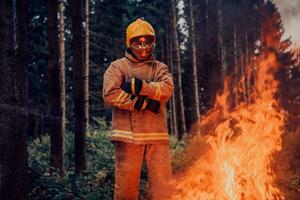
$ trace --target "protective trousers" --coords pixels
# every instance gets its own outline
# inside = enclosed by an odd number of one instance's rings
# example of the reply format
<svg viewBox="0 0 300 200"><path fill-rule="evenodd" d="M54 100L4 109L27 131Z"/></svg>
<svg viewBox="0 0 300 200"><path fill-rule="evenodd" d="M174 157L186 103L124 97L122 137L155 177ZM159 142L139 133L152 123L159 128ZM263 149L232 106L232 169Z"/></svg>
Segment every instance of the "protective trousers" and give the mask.
<svg viewBox="0 0 300 200"><path fill-rule="evenodd" d="M171 176L171 167L169 151L169 145L165 144L152 144L140 145L122 142L115 142L115 181L114 200L136 200L138 197L140 174L141 175L142 164L144 159L147 167L147 173L149 189L149 194L147 199L160 199L158 200L170 199L171 191L168 186Z"/></svg>

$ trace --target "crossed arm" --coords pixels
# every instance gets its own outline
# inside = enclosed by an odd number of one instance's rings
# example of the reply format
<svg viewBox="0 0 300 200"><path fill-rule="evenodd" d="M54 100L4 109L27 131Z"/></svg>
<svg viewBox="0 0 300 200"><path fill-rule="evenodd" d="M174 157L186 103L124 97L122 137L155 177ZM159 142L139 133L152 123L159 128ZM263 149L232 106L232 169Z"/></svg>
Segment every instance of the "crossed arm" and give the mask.
<svg viewBox="0 0 300 200"><path fill-rule="evenodd" d="M118 107L116 108L132 111L136 109L140 110L145 109L153 109L157 111L155 108L158 104L162 103L166 103L172 95L174 89L172 77L168 70L167 66L165 64L157 73L157 81L148 83L144 80L141 80L137 78L133 78L130 82L123 83L123 76L121 71L115 66L112 63L107 70L104 75L103 88L103 96L105 104L109 106Z"/></svg>

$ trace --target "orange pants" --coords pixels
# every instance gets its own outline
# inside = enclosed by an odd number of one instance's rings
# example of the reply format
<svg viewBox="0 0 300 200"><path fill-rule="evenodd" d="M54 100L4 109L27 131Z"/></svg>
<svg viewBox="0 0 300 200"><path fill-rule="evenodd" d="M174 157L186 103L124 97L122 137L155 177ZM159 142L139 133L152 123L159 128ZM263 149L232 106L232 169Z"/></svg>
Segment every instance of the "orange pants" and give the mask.
<svg viewBox="0 0 300 200"><path fill-rule="evenodd" d="M114 200L135 200L138 198L139 184L142 165L143 161L145 160L147 168L147 173L149 188L149 199L160 199L158 200L170 199L171 190L168 186L171 176L171 167L169 151L169 145L163 144L155 144L139 145L122 142L115 142L115 181Z"/></svg>

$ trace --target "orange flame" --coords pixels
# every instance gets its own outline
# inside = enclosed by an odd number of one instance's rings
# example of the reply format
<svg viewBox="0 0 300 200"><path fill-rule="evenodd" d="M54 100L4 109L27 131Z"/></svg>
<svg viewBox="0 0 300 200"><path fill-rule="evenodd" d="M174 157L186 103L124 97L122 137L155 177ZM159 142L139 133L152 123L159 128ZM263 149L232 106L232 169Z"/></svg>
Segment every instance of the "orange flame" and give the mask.
<svg viewBox="0 0 300 200"><path fill-rule="evenodd" d="M281 141L285 117L284 111L280 107L274 96L277 91L278 85L278 81L274 79L274 74L279 67L275 53L268 51L264 53L257 59L258 66L255 72L256 80L253 87L255 88L251 95L251 102L247 105L242 103L230 112L227 108L229 91L225 84L224 94L218 96L216 102L215 110L207 115L201 122L201 127L209 123L216 121L216 117L222 118L221 122L216 125L213 129L209 130L209 134L204 137L208 147L207 151L181 176L174 180L175 193L173 199L225 200L259 200L284 199L284 195L275 185L275 174L271 167L271 162L275 153L281 150L282 146Z"/></svg>

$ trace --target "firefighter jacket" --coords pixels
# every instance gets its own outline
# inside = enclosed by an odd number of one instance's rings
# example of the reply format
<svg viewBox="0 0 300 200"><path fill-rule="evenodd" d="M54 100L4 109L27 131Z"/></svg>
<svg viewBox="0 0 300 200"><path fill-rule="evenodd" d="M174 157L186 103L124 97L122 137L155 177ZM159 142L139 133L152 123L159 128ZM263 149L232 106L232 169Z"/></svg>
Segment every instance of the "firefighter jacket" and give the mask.
<svg viewBox="0 0 300 200"><path fill-rule="evenodd" d="M141 144L168 143L168 132L166 114L166 104L173 92L174 88L172 76L168 70L168 67L164 64L152 58L145 61L141 62L136 59L131 55L126 52L125 57L112 62L104 74L103 87L103 97L105 105L113 107L111 139L113 141L120 141L137 144ZM120 87L124 82L129 80L134 77L143 80L143 86L139 95L142 96L147 96L151 99L159 101L161 104L159 112L158 114L146 109L142 110L136 110L134 105L139 97L126 93Z"/></svg>

